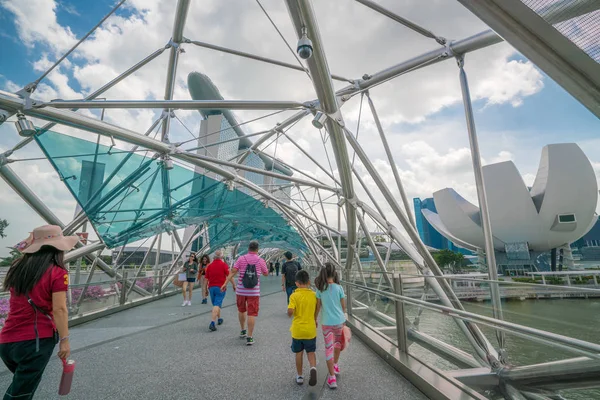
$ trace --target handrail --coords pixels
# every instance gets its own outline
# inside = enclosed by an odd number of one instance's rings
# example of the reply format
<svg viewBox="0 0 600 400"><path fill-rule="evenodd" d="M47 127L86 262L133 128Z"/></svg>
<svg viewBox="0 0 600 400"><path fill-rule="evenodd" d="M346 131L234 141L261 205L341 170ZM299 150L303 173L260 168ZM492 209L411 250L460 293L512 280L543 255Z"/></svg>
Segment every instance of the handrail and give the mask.
<svg viewBox="0 0 600 400"><path fill-rule="evenodd" d="M591 358L600 359L600 344L593 343L574 338L553 333L505 321L499 320L489 317L432 303L393 293L371 288L345 281L341 283L351 287L375 294L385 296L393 300L420 306L424 308L464 320L480 323L518 335L526 337L533 340L537 339L541 340L546 344L557 344L561 346L577 352L582 353Z"/></svg>
<svg viewBox="0 0 600 400"><path fill-rule="evenodd" d="M497 283L506 285L517 286L546 287L550 289L555 289L573 291L587 291L600 293L600 289L592 288L587 288L575 286L553 285L548 285L533 283L509 281L504 281L487 279L465 278L453 276L424 275L414 274L408 274L400 273L400 277L421 278L426 278L443 279L461 281L467 281L485 283ZM372 273L383 274L380 270L373 270ZM388 271L387 274L393 274L399 272ZM366 269L364 272L367 273Z"/></svg>

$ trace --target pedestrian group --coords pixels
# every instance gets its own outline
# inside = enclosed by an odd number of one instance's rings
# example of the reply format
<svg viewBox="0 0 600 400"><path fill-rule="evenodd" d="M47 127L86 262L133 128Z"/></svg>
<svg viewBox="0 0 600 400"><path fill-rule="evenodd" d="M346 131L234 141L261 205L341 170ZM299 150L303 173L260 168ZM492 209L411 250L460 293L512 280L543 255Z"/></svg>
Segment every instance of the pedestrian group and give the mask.
<svg viewBox="0 0 600 400"><path fill-rule="evenodd" d="M203 255L198 263L195 253L191 253L181 269L185 276L182 288L184 306L192 306L193 286L200 280L202 292L202 304L206 304L209 296L213 307L208 330L215 331L224 323L221 310L229 283L235 292L241 336L249 347L254 344L254 329L260 306L260 277L275 272L278 277L281 269L282 288L287 298L287 314L291 319L291 351L295 353L296 373L295 383L304 384L303 357L305 352L310 367L308 384L313 387L317 381L316 358L317 327L320 323L324 338L328 373L326 383L332 389L337 387L336 376L340 373L339 362L340 353L348 341L345 294L334 266L327 262L314 281L316 292L312 290L309 275L289 251L284 254L285 262L266 263L259 255L259 243L251 240L246 254L239 257L231 268L223 259L223 251L217 250L211 263L209 255ZM10 312L0 333L0 357L13 375L12 382L5 394L4 399L32 399L56 345L59 345L58 357L66 362L70 354L67 300L69 275L63 261L65 251L71 250L79 240L79 236L64 236L61 228L52 224L33 229L29 237L16 246L24 254L11 264L2 287L10 293Z"/></svg>

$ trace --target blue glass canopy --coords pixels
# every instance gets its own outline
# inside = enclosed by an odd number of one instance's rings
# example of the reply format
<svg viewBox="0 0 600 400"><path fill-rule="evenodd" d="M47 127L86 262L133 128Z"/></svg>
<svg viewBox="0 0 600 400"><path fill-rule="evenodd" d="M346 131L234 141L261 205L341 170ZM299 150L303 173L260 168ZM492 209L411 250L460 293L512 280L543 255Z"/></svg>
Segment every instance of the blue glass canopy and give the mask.
<svg viewBox="0 0 600 400"><path fill-rule="evenodd" d="M178 165L173 165L172 169L165 168L164 163L151 152L129 152L52 131L36 136L37 142L83 210L107 246L111 248L149 237L158 233L188 226L207 223L209 227L209 238L212 249L251 240L258 240L263 248L283 248L302 253L307 249L299 234L283 216L253 197L237 189L229 190L226 184Z"/></svg>

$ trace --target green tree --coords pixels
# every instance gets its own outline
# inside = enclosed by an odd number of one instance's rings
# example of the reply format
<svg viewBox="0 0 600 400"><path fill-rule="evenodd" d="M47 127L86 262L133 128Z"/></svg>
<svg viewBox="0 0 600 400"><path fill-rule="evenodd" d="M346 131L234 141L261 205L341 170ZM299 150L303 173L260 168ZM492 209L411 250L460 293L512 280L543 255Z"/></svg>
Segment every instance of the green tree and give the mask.
<svg viewBox="0 0 600 400"><path fill-rule="evenodd" d="M4 232L5 230L9 225L8 221L4 219L0 219L0 238L5 238L6 236L6 234Z"/></svg>
<svg viewBox="0 0 600 400"><path fill-rule="evenodd" d="M384 235L374 235L373 238L374 241L377 242L388 242L388 241Z"/></svg>
<svg viewBox="0 0 600 400"><path fill-rule="evenodd" d="M20 257L21 253L17 250L13 248L9 248L10 250L10 254L9 256L4 258L0 258L0 267L5 266L10 266L14 260Z"/></svg>
<svg viewBox="0 0 600 400"><path fill-rule="evenodd" d="M456 273L459 268L464 264L464 255L459 252L455 252L447 249L443 249L439 251L432 254L437 264L442 268L446 268L452 274Z"/></svg>

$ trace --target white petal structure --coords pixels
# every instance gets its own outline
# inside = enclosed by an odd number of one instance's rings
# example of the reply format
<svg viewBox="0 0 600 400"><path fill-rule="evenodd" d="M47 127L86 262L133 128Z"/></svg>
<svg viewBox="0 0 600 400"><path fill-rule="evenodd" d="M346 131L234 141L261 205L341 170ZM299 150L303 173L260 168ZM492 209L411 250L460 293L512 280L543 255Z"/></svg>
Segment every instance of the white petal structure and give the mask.
<svg viewBox="0 0 600 400"><path fill-rule="evenodd" d="M529 191L514 163L510 161L484 166L483 171L489 206L495 248L499 251L505 251L505 245L515 243L527 243L529 250L537 252L543 252L577 240L590 230L598 218L595 213L598 197L598 185L592 165L578 145L573 143L547 145L543 148L541 160L533 187ZM451 188L446 188L434 193L433 197L438 214L424 209L423 215L441 234L459 246L471 249L484 247L484 242L480 218L479 208L466 200Z"/></svg>

